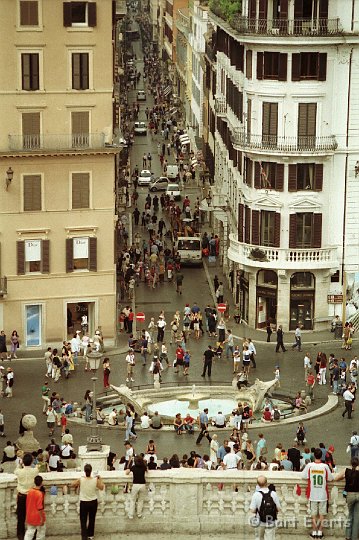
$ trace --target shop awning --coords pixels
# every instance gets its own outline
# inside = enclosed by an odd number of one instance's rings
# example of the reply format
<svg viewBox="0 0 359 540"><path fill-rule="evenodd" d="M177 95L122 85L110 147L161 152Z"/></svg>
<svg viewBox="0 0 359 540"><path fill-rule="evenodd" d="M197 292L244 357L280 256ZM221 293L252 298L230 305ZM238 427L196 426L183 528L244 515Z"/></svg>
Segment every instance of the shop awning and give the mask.
<svg viewBox="0 0 359 540"><path fill-rule="evenodd" d="M188 134L185 133L179 137L180 143L183 145L190 144L190 140Z"/></svg>
<svg viewBox="0 0 359 540"><path fill-rule="evenodd" d="M163 93L166 98L172 91L172 90L170 86L167 86L164 91Z"/></svg>

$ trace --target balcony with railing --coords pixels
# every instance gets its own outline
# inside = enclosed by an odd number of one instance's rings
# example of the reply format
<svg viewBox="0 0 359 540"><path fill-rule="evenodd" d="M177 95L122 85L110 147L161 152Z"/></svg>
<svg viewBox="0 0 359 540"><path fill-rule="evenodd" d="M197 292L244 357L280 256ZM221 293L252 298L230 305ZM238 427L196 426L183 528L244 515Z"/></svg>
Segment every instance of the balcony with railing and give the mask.
<svg viewBox="0 0 359 540"><path fill-rule="evenodd" d="M227 101L225 96L221 95L216 95L215 98L215 109L217 116L226 116L227 110Z"/></svg>
<svg viewBox="0 0 359 540"><path fill-rule="evenodd" d="M0 298L1 298L7 295L7 277L0 277Z"/></svg>
<svg viewBox="0 0 359 540"><path fill-rule="evenodd" d="M176 22L176 26L188 40L188 38L190 30L190 22L188 13L188 9L184 8L177 10Z"/></svg>
<svg viewBox="0 0 359 540"><path fill-rule="evenodd" d="M235 15L231 21L231 26L241 34L254 34L272 36L304 36L308 37L323 36L333 36L343 34L339 18L329 19L325 18L307 19L259 19L243 17L239 15Z"/></svg>
<svg viewBox="0 0 359 540"><path fill-rule="evenodd" d="M311 268L315 270L324 269L337 268L339 264L338 253L337 247L315 248L305 248L297 249L260 246L239 242L234 235L230 235L230 243L228 251L228 257L233 261L251 267L261 267L269 269L306 269Z"/></svg>
<svg viewBox="0 0 359 540"><path fill-rule="evenodd" d="M96 151L106 149L105 136L103 133L82 133L80 134L46 134L22 135L10 134L8 137L10 150L20 152L49 152L56 151L75 152Z"/></svg>
<svg viewBox="0 0 359 540"><path fill-rule="evenodd" d="M264 151L268 153L305 154L324 154L333 153L336 149L338 145L335 136L323 136L319 137L315 136L289 136L267 135L248 133L241 128L234 128L231 132L231 137L234 147L240 149L247 149L257 151Z"/></svg>

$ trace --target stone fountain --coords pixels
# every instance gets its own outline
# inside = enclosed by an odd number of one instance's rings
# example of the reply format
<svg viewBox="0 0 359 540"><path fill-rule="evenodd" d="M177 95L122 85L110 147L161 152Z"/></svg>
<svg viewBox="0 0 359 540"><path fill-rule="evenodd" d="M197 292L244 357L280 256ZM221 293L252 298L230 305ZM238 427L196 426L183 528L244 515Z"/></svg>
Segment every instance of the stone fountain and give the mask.
<svg viewBox="0 0 359 540"><path fill-rule="evenodd" d="M172 418L181 410L184 412L197 413L201 408L208 407L213 410L209 412L210 416L215 415L220 409L225 415L229 415L238 402L247 402L254 412L260 409L262 405L264 397L270 394L277 384L276 380L265 382L256 379L255 383L251 386L238 390L234 385L228 386L200 386L192 385L192 387L169 387L157 389L150 389L133 391L125 385L117 387L112 385L112 389L118 394L125 405L131 404L140 416L146 411L155 412L163 403L163 411L161 411L161 416Z"/></svg>

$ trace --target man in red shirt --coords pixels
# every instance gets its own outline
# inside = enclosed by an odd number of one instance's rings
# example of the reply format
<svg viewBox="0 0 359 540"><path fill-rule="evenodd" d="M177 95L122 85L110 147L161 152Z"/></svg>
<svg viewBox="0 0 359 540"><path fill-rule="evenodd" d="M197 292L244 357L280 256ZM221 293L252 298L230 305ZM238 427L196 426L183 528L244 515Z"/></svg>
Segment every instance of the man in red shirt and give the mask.
<svg viewBox="0 0 359 540"><path fill-rule="evenodd" d="M309 392L309 396L313 399L314 399L314 388L316 380L314 374L310 371L308 372L306 384L308 388Z"/></svg>
<svg viewBox="0 0 359 540"><path fill-rule="evenodd" d="M43 480L41 476L37 475L34 479L35 487L30 489L27 495L26 504L26 520L27 528L24 540L32 540L36 531L36 536L37 540L45 540L46 527L45 523L46 519L44 509L44 501L45 491L42 485Z"/></svg>
<svg viewBox="0 0 359 540"><path fill-rule="evenodd" d="M176 350L175 371L173 372L178 373L179 369L178 370L179 366L182 366L183 368L184 362L184 351L181 346L178 346Z"/></svg>

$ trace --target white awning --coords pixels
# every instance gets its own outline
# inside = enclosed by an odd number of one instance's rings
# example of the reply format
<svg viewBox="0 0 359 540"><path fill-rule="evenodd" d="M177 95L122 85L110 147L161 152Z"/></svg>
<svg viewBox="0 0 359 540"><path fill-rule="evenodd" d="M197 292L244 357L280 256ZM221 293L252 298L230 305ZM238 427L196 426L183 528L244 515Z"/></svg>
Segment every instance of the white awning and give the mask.
<svg viewBox="0 0 359 540"><path fill-rule="evenodd" d="M170 86L167 86L164 91L163 93L166 98L172 91L172 90Z"/></svg>

